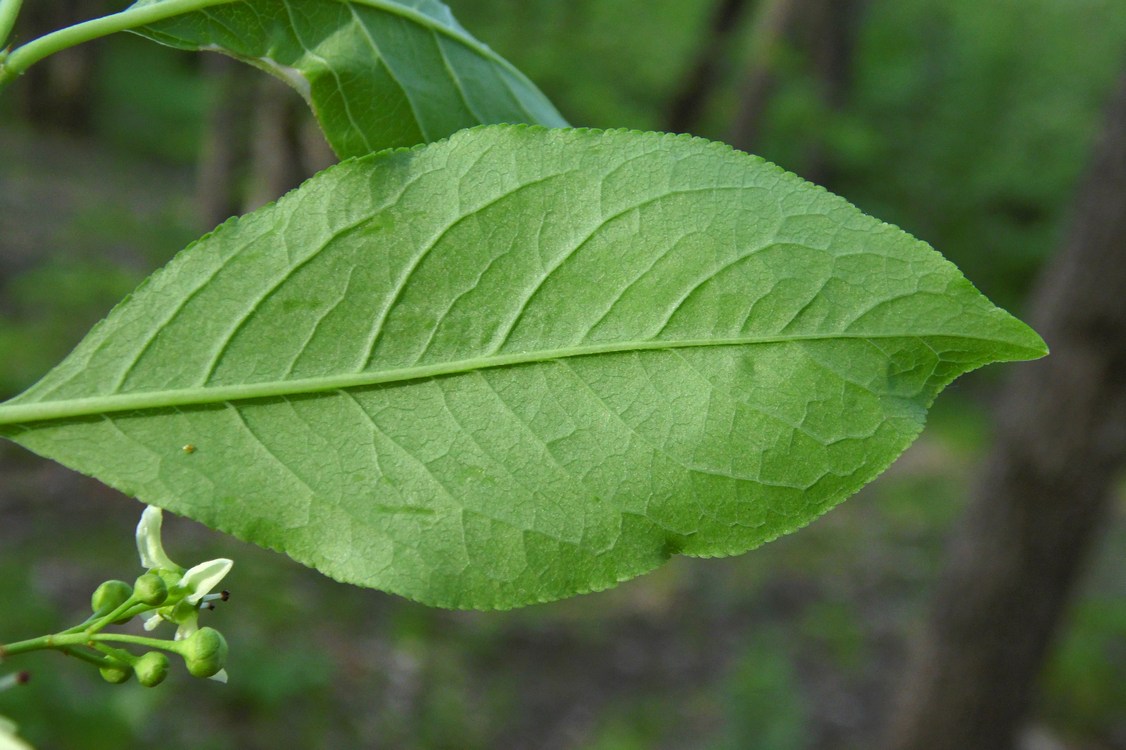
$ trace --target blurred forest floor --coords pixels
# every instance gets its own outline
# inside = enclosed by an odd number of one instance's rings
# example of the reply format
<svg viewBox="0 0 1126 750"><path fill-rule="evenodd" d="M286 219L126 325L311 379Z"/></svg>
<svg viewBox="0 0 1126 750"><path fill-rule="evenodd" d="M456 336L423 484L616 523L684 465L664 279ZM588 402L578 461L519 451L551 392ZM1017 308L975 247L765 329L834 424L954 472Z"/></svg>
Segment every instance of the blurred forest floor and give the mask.
<svg viewBox="0 0 1126 750"><path fill-rule="evenodd" d="M945 539L989 440L988 404L1003 367L962 378L939 398L923 436L881 479L807 529L741 557L721 560L674 559L660 571L607 592L508 613L459 613L428 609L392 596L337 584L286 559L177 518L165 523L171 558L188 564L218 556L233 557L232 601L212 615L231 643L230 685L191 680L180 670L160 689L105 685L84 666L50 654L24 660L35 676L26 688L0 695L0 707L39 748L317 748L622 750L869 749L887 713L908 640L927 602ZM1096 15L1115 3L1029 1L1038 9L1057 9L1039 20L1026 3L874 2L858 56L852 106L834 114L818 102L799 57L782 55L761 153L797 169L814 141L837 153L834 187L858 204L935 242L989 294L1013 305L1058 235L1060 216L1097 117L1099 81L1113 75L1112 50L1126 34ZM75 138L0 119L0 395L11 395L40 376L141 279L200 234L193 161L208 95L191 64L138 40L128 40L104 52L98 92L105 104L91 136ZM640 17L625 3L493 2L454 6L462 22L525 68L578 124L658 128L707 23L708 5L655 0ZM7 443L0 446L0 643L53 630L85 617L88 594L106 577L131 579L139 570L132 538L139 504ZM1029 750L1126 750L1126 640L1126 491L1123 487L1101 550L1043 680L1042 695L1023 745ZM696 132L722 138L734 95L730 84L750 54L740 42L721 73L728 85L699 111Z"/></svg>

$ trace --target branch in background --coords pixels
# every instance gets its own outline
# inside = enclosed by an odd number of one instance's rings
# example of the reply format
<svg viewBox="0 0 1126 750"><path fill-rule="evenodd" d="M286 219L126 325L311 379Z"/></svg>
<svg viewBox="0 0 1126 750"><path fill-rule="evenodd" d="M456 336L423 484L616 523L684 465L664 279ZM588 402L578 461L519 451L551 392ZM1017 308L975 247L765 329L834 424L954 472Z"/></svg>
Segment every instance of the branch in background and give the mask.
<svg viewBox="0 0 1126 750"><path fill-rule="evenodd" d="M1044 275L1034 301L1034 323L1052 348L1051 357L1017 368L1000 408L997 440L966 516L957 530L933 602L933 609L902 690L903 701L892 721L888 750L1004 750L1013 746L1033 695L1034 685L1083 567L1105 524L1116 474L1123 468L1126 455L1126 307L1121 300L1126 284L1126 78L1124 74L1077 202L1069 240Z"/></svg>
<svg viewBox="0 0 1126 750"><path fill-rule="evenodd" d="M334 163L336 158L318 128L307 105L280 80L261 74L229 57L209 54L203 58L206 73L216 82L217 94L208 114L197 176L197 206L203 228L211 229L231 216L248 212L277 199L314 174Z"/></svg>
<svg viewBox="0 0 1126 750"><path fill-rule="evenodd" d="M747 6L747 0L719 0L715 7L712 20L696 54L695 58L670 105L666 119L668 132L690 132L695 129L722 79L723 68L728 64L732 39L742 20Z"/></svg>
<svg viewBox="0 0 1126 750"><path fill-rule="evenodd" d="M209 54L202 57L203 73L215 82L215 99L208 112L200 152L196 183L198 212L202 227L210 229L232 216L240 213L241 203L239 186L243 179L243 169L248 159L249 143L249 121L253 114L251 97L246 96L246 92L253 84L255 73L234 59L221 55Z"/></svg>
<svg viewBox="0 0 1126 750"><path fill-rule="evenodd" d="M308 107L292 89L280 80L271 76L260 76L255 83L254 92L257 102L253 119L253 136L251 140L249 180L241 213L248 213L278 198L318 172L336 162L335 156L317 127Z"/></svg>
<svg viewBox="0 0 1126 750"><path fill-rule="evenodd" d="M798 30L802 39L802 46L811 59L812 74L817 78L819 96L826 113L840 114L847 105L852 88L857 38L868 0L805 0L806 7L801 14L802 22ZM802 176L818 184L831 185L834 180L835 163L825 141L817 140L811 144L801 169Z"/></svg>
<svg viewBox="0 0 1126 750"><path fill-rule="evenodd" d="M741 150L750 152L756 145L761 133L761 124L774 82L774 68L777 56L787 32L798 16L801 5L800 0L760 0L752 29L750 61L740 89L739 106L726 139L732 145Z"/></svg>
<svg viewBox="0 0 1126 750"><path fill-rule="evenodd" d="M844 110L851 90L855 47L867 0L764 0L758 6L752 30L751 63L743 81L739 110L732 126L730 141L743 150L757 149L764 115L774 83L774 68L781 44L790 36L809 61L809 75L815 78L822 104L827 113ZM726 76L734 35L748 9L747 0L720 0L696 57L669 108L666 129L673 132L693 132ZM801 174L812 181L824 184L832 180L833 163L823 141L811 142Z"/></svg>
<svg viewBox="0 0 1126 750"><path fill-rule="evenodd" d="M13 92L18 114L34 125L79 134L88 133L91 127L93 98L91 93L101 51L99 45L84 45L73 49L68 49L27 72ZM105 0L39 0L24 5L17 26L17 34L9 42L37 37L81 18L102 13L106 8Z"/></svg>

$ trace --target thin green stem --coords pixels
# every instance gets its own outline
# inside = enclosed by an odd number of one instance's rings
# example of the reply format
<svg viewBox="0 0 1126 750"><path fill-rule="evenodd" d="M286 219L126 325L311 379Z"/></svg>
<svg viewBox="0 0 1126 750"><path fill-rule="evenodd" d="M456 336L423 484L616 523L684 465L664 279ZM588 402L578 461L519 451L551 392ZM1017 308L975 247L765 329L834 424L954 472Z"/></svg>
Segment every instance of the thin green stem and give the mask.
<svg viewBox="0 0 1126 750"><path fill-rule="evenodd" d="M95 613L82 622L63 631L59 634L66 634L84 631L88 627L100 619L100 615Z"/></svg>
<svg viewBox="0 0 1126 750"><path fill-rule="evenodd" d="M12 31L21 6L22 0L0 0L0 50L3 49ZM0 59L0 64L2 64L2 59Z"/></svg>
<svg viewBox="0 0 1126 750"><path fill-rule="evenodd" d="M130 30L204 8L236 2L238 0L161 0L138 7L131 7L122 12L78 24L46 35L14 50L5 60L0 52L0 89L36 62L58 51L120 31ZM402 3L385 0L359 0L360 4L397 16L437 34L453 39L479 55L502 67L515 77L526 80L522 73L486 45L466 34ZM0 5L13 3L18 5L21 0L0 0Z"/></svg>
<svg viewBox="0 0 1126 750"><path fill-rule="evenodd" d="M106 633L67 633L44 636L1 646L0 647L0 656L7 657L38 650L54 649L68 652L75 647L90 646L106 643L126 643L145 646L177 653L181 653L183 641L179 642L126 634Z"/></svg>
<svg viewBox="0 0 1126 750"><path fill-rule="evenodd" d="M118 665L119 659L92 653L80 648L68 647L58 649L64 654L92 664L99 667L113 667Z"/></svg>
<svg viewBox="0 0 1126 750"><path fill-rule="evenodd" d="M229 3L234 0L163 0L149 4L130 8L118 13L84 22L56 31L34 40L12 51L0 64L0 87L10 82L33 64L46 57L67 48L111 34L166 20L202 8ZM10 4L18 5L21 0L0 0L0 22L4 18L3 11Z"/></svg>
<svg viewBox="0 0 1126 750"><path fill-rule="evenodd" d="M65 630L60 631L59 635L62 635L83 632L93 625L99 622L105 616L103 615L95 613L82 622Z"/></svg>
<svg viewBox="0 0 1126 750"><path fill-rule="evenodd" d="M109 613L98 618L92 623L87 626L83 631L85 635L92 636L111 624L120 619L132 608L136 607L140 603L131 595L127 600Z"/></svg>
<svg viewBox="0 0 1126 750"><path fill-rule="evenodd" d="M88 645L105 656L108 665L113 666L119 666L123 665L131 668L136 662L138 658L126 650L112 647L103 643L92 643Z"/></svg>
<svg viewBox="0 0 1126 750"><path fill-rule="evenodd" d="M98 632L111 624L115 623L119 620L128 619L153 610L157 607L140 603L132 603L134 604L123 612L121 607L105 615L94 614L81 623L63 631L59 634L68 634L80 632Z"/></svg>
<svg viewBox="0 0 1126 750"><path fill-rule="evenodd" d="M92 639L83 633L74 633L72 634L56 634L43 636L0 646L0 656L7 657L34 651L51 649L64 650L77 646L84 646Z"/></svg>
<svg viewBox="0 0 1126 750"><path fill-rule="evenodd" d="M44 649L55 648L54 636L48 635L8 644L0 645L0 660L12 656L27 652Z"/></svg>
<svg viewBox="0 0 1126 750"><path fill-rule="evenodd" d="M145 646L178 654L182 652L185 641L172 641L148 637L113 633L115 634L97 634L88 639L96 643L125 643Z"/></svg>
<svg viewBox="0 0 1126 750"><path fill-rule="evenodd" d="M95 614L91 615L78 624L68 628L56 635L68 635L72 633L84 633L88 635L98 632L115 623L120 619L130 619L154 608L148 605L142 604L131 596L114 609L103 615Z"/></svg>

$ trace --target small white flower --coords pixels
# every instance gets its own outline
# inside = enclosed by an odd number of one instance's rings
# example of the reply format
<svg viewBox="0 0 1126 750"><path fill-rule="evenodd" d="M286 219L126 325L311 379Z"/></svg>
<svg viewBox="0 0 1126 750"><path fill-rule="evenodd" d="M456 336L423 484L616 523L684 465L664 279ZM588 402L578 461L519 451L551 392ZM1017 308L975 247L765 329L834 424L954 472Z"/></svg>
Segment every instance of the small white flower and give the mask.
<svg viewBox="0 0 1126 750"><path fill-rule="evenodd" d="M136 530L136 539L142 567L149 570L158 569L180 572L185 569L171 561L164 550L161 537L162 517L162 510L153 506L146 506Z"/></svg>
<svg viewBox="0 0 1126 750"><path fill-rule="evenodd" d="M142 567L151 570L160 570L180 574L180 580L173 585L181 592L187 592L183 598L193 604L200 602L227 574L233 565L232 560L221 558L198 564L187 570L170 559L163 547L161 536L162 520L162 510L153 506L147 506L137 527L136 534L137 545Z"/></svg>
<svg viewBox="0 0 1126 750"><path fill-rule="evenodd" d="M190 592L186 598L189 603L196 604L200 603L227 574L233 566L233 561L225 558L219 558L195 566L184 573L179 585L184 589Z"/></svg>
<svg viewBox="0 0 1126 750"><path fill-rule="evenodd" d="M162 607L144 621L145 630L152 630L165 621L177 624L175 640L184 640L198 630L198 615L201 605L226 596L210 593L232 569L233 563L230 559L220 558L201 563L186 570L172 561L164 550L161 538L162 512L159 508L148 506L143 513L136 534L137 544L142 566L150 570L159 570L179 574L179 580L170 586L170 604Z"/></svg>

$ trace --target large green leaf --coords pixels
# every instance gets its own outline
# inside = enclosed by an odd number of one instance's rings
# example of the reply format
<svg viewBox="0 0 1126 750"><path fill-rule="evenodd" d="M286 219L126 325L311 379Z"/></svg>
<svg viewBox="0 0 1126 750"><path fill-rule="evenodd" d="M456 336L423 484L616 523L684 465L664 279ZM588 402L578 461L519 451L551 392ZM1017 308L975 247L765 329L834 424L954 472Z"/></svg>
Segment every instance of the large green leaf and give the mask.
<svg viewBox="0 0 1126 750"><path fill-rule="evenodd" d="M984 299L954 267L923 243L763 160L687 136L496 126L471 130L423 148L383 153L335 166L268 208L227 224L180 254L121 305L52 373L0 409L0 433L139 498L290 555L337 578L448 607L508 607L604 588L653 568L674 553L709 557L742 552L809 522L880 473L916 437L935 393L959 374L991 361L1036 358L1046 351L1037 334Z"/></svg>
<svg viewBox="0 0 1126 750"><path fill-rule="evenodd" d="M278 76L300 92L316 114L335 152L342 157L359 156L392 147L407 146L437 140L469 126L507 122L565 126L565 121L540 91L518 70L459 26L447 7L436 0L246 0L231 1L201 0L199 9L134 31L159 42L182 49L225 52ZM137 6L157 4L164 0L142 0Z"/></svg>

